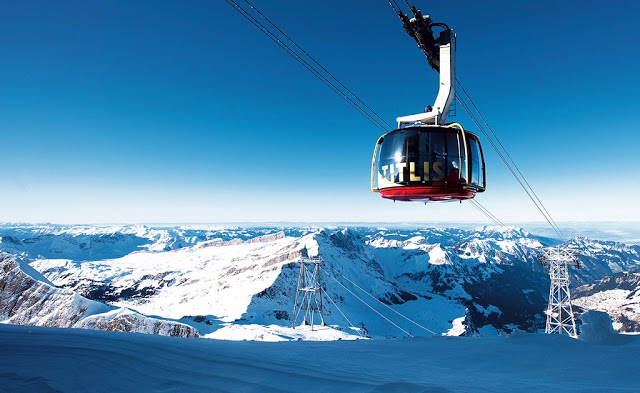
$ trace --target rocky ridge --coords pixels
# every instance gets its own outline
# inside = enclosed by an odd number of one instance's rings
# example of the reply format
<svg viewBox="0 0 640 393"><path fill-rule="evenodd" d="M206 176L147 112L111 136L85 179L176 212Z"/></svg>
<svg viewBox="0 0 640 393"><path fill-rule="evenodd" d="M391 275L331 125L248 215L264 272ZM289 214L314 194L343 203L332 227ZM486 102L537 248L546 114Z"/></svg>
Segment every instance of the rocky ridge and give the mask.
<svg viewBox="0 0 640 393"><path fill-rule="evenodd" d="M81 296L69 289L55 287L31 269L26 263L17 261L14 257L0 253L0 319L5 323L24 325L70 328L81 328L114 331L156 334L181 337L199 337L197 330L190 326L178 322L148 317L134 311L110 306Z"/></svg>

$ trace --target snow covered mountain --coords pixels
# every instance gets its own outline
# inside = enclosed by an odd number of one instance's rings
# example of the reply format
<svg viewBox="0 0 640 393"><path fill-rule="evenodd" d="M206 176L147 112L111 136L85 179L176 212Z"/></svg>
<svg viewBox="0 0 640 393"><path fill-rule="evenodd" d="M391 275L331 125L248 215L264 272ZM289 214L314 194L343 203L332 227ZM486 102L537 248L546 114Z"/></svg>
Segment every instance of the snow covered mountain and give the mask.
<svg viewBox="0 0 640 393"><path fill-rule="evenodd" d="M574 237L567 243L567 247L576 251L579 256L583 268L578 271L573 270L572 280L572 284L576 286L586 283L590 283L611 274L632 271L640 268L640 246L636 245L629 245L612 241L601 241L590 239L583 237Z"/></svg>
<svg viewBox="0 0 640 393"><path fill-rule="evenodd" d="M574 300L574 304L582 308L607 312L613 318L613 325L616 330L620 332L640 332L640 272L636 271L634 272L622 272L607 276L593 283L584 285L577 288L573 291Z"/></svg>
<svg viewBox="0 0 640 393"><path fill-rule="evenodd" d="M543 327L549 280L536 258L536 249L558 241L534 236L519 228L480 227L474 230L430 228L426 229L341 228L249 228L214 226L179 226L170 228L138 226L104 227L0 225L0 250L21 256L56 286L74 291L88 298L162 318L177 319L192 326L206 337L273 340L297 338L318 339L353 338L365 334L375 337L442 334L489 334L516 329L535 331ZM325 261L321 275L326 292L325 305L326 322L331 326L322 333L290 328L299 267L297 261L303 255L321 255ZM584 269L572 272L572 282L580 284L597 280L608 274L640 268L639 247L574 237L567 246L578 249Z"/></svg>
<svg viewBox="0 0 640 393"><path fill-rule="evenodd" d="M122 257L136 251L166 251L194 245L208 240L225 241L236 239L246 239L257 236L278 232L278 228L259 228L247 229L214 225L202 226L184 226L152 228L144 225L104 226L73 226L46 224L33 225L29 224L0 224L0 250L32 259L43 258L80 260L89 261Z"/></svg>
<svg viewBox="0 0 640 393"><path fill-rule="evenodd" d="M5 323L24 325L73 328L144 333L183 337L198 337L198 332L190 326L177 322L147 317L131 310L110 306L103 303L87 299L68 289L57 288L28 265L5 254L0 254L0 319Z"/></svg>

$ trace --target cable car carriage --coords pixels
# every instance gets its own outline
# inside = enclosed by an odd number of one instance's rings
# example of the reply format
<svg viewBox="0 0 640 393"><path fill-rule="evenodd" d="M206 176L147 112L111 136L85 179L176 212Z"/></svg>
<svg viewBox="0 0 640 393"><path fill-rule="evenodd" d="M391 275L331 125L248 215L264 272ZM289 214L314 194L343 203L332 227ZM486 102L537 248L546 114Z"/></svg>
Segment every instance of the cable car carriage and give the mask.
<svg viewBox="0 0 640 393"><path fill-rule="evenodd" d="M472 199L477 192L483 192L485 188L485 175L483 155L477 136L456 126L435 126L412 126L395 130L379 138L375 148L372 163L372 189L379 192L383 198L401 201L444 201Z"/></svg>
<svg viewBox="0 0 640 393"><path fill-rule="evenodd" d="M424 16L414 7L410 7L415 17L410 19L402 13L398 12L406 30L416 41L427 57L432 68L440 73L440 89L434 106L429 108L423 113L397 118L399 128L380 137L375 145L372 162L371 175L371 191L378 192L384 198L401 201L417 201L424 202L450 201L472 199L477 193L486 190L484 159L479 139L476 135L467 131L458 123L444 124L455 95L455 33L444 24L431 22L429 16ZM440 33L439 39L433 39L432 26L441 26L446 29Z"/></svg>

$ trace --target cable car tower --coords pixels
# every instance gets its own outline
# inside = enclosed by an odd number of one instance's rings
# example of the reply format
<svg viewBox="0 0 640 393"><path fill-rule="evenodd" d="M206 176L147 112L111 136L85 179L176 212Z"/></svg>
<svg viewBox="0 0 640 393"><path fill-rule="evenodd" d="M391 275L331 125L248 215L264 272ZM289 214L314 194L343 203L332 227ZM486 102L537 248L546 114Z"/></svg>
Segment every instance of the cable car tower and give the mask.
<svg viewBox="0 0 640 393"><path fill-rule="evenodd" d="M429 105L426 110L422 113L397 118L398 128L380 137L375 146L372 160L371 181L371 191L379 192L381 197L399 201L411 201L428 202L465 200L474 198L476 193L484 192L486 185L485 178L484 159L479 139L476 135L467 131L458 123L445 123L456 95L455 53L456 49L456 35L445 23L433 23L428 15L422 15L420 11L411 5L411 11L414 17L410 18L396 7L394 9L401 20L406 31L416 42L427 58L430 67L440 74L440 88L433 106ZM433 33L434 28L442 29L437 37Z"/></svg>
<svg viewBox="0 0 640 393"><path fill-rule="evenodd" d="M574 263L577 269L581 268L580 262L573 250L563 249L559 247L552 247L543 249L538 257L543 267L549 265L549 273L551 281L550 287L548 307L546 312L547 316L545 332L549 334L561 334L564 332L573 338L577 338L577 334L574 314L572 308L569 285L570 281L568 267L570 263Z"/></svg>
<svg viewBox="0 0 640 393"><path fill-rule="evenodd" d="M296 322L301 312L303 317L301 326L305 326L310 324L312 331L314 327L314 315L318 314L321 322L321 326L325 326L322 296L322 291L320 271L320 264L325 262L321 257L303 257L300 261L300 269L298 281L292 321L292 327L295 328Z"/></svg>

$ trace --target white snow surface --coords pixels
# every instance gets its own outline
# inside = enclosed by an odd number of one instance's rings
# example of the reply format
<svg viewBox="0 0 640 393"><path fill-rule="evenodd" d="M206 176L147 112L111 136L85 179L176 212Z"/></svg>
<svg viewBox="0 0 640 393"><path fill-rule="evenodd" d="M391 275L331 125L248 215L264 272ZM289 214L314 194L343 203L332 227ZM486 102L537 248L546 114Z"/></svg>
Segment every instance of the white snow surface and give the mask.
<svg viewBox="0 0 640 393"><path fill-rule="evenodd" d="M289 326L271 325L266 326L254 324L241 325L237 324L225 324L223 327L211 333L201 336L205 338L240 341L248 340L259 341L269 341L274 342L279 341L298 340L321 341L346 340L367 339L360 336L356 330L348 332L342 332L339 326L322 326L316 325L312 328L310 325L293 327Z"/></svg>
<svg viewBox="0 0 640 393"><path fill-rule="evenodd" d="M58 259L38 260L31 265L40 270L72 270L75 274L55 279L54 283L59 286L66 286L73 280L89 280L114 283L117 287L138 289L153 288L158 290L152 298L134 298L112 302L115 306L131 308L143 313L176 319L191 315L215 315L226 322L238 319L245 313L253 295L269 287L278 276L282 265L300 258L300 249L306 240L289 237L279 234L246 242L238 241L225 242L209 241L198 245L165 252L136 252L117 259L89 262L76 262Z"/></svg>
<svg viewBox="0 0 640 393"><path fill-rule="evenodd" d="M18 324L36 326L65 327L133 332L191 337L198 335L197 331L190 326L178 322L148 317L131 310L118 308L96 301L90 300L68 289L55 287L24 262L17 261L5 254L0 254L0 323Z"/></svg>
<svg viewBox="0 0 640 393"><path fill-rule="evenodd" d="M605 312L614 318L613 327L618 331L625 332L622 322L619 321L621 317L635 321L640 321L640 287L634 290L622 289L613 289L601 291L588 296L579 297L574 299L573 303L578 306L588 310L595 310Z"/></svg>
<svg viewBox="0 0 640 393"><path fill-rule="evenodd" d="M280 233L245 240L235 239L228 241L211 240L176 250L159 252L139 251L120 258L97 261L75 261L64 259L36 259L31 265L48 276L56 286L73 287L79 283L107 283L117 290L153 291L149 296L137 296L111 301L110 305L133 309L143 314L178 319L195 327L205 337L223 337L229 339L264 338L268 340L303 338L313 340L328 339L315 333L302 335L273 327L290 324L288 315L284 320L274 316L274 312L290 313L293 308L298 265L291 263L300 259L303 249L311 256L318 254L322 247L322 256L328 262L323 271L326 295L339 304L340 309L360 329L364 323L369 333L378 337L396 337L406 335L432 335L431 331L444 333L450 331L454 319L465 315L465 308L452 299L430 293L430 288L419 283L413 283L414 290L429 295L430 299L416 297L414 301L394 305L394 309L419 320L422 326L428 326L428 331L410 321L394 317L397 327L389 323L361 304L336 279L357 291L344 277L352 277L361 288L366 288L374 299L366 298L379 312L390 314L377 300L395 296L399 289L390 279L407 271L421 271L430 254L419 250L412 265L395 268L393 258L384 265L390 271L386 277L380 265L370 262L376 258L364 247L365 243L352 230L342 230L334 238L322 231L299 237L286 236ZM326 317L329 325L341 325L341 329L328 335L333 339L346 339L358 337L337 309L324 298ZM209 327L188 321L185 316L209 316L213 323ZM454 294L459 297L469 298L468 294L459 289ZM265 328L257 325L271 326L272 334L265 334ZM234 323L239 326L219 325L221 323ZM215 328L222 329L214 334Z"/></svg>
<svg viewBox="0 0 640 393"><path fill-rule="evenodd" d="M588 343L565 336L521 333L507 336L481 337L440 337L416 339L313 342L302 341L269 343L176 338L148 335L82 330L0 325L0 391L55 392L113 392L117 391L196 392L531 392L637 392L640 381L636 360L640 354L640 336L624 336L614 345Z"/></svg>
<svg viewBox="0 0 640 393"><path fill-rule="evenodd" d="M580 318L582 322L580 329L579 339L586 342L611 342L619 337L618 333L613 329L611 317L607 313L593 310L589 310L581 315Z"/></svg>

